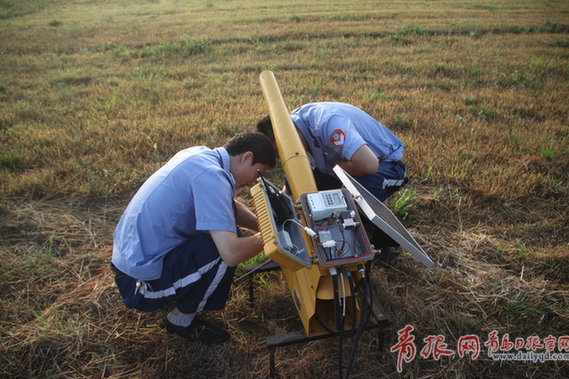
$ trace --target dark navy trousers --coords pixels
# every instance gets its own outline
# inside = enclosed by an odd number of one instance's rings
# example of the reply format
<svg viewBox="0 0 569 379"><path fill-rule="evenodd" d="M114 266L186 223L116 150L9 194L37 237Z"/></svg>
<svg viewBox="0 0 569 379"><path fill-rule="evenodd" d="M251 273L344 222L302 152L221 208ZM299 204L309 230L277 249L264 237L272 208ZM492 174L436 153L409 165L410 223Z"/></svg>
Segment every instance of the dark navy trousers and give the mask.
<svg viewBox="0 0 569 379"><path fill-rule="evenodd" d="M162 276L157 280L141 281L126 275L117 275L115 280L126 307L144 311L153 311L164 308L174 302L180 311L187 314L208 310L210 311L223 309L226 303L236 267L228 267L221 258L209 233L202 233L182 245L175 248L165 256Z"/></svg>

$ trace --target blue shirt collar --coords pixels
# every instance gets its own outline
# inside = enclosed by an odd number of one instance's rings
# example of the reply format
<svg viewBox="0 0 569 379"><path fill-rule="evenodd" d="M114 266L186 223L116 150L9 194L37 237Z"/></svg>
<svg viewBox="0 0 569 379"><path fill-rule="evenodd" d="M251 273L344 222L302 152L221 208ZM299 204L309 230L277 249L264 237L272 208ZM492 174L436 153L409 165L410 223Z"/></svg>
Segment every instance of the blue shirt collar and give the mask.
<svg viewBox="0 0 569 379"><path fill-rule="evenodd" d="M219 155L220 163L220 165L224 171L226 171L229 175L231 179L233 186L235 186L235 180L233 176L230 171L230 156L226 149L223 147L219 147L212 150L216 151Z"/></svg>

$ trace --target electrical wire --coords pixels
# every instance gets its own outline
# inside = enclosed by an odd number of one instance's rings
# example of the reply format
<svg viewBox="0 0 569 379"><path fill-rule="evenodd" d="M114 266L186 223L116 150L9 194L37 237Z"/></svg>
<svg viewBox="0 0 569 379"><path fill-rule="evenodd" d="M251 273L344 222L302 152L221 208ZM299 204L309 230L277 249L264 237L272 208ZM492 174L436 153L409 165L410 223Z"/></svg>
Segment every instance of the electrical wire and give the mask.
<svg viewBox="0 0 569 379"><path fill-rule="evenodd" d="M334 218L337 224L341 234L342 240L342 244L339 250L339 251L343 252L346 243L345 232L339 216L335 215L334 214Z"/></svg>
<svg viewBox="0 0 569 379"><path fill-rule="evenodd" d="M315 232L307 226L305 226L297 220L289 218L284 221L283 221L282 225L284 229L284 225L287 221L292 222L296 224L302 228L309 236L313 238L316 236L316 232Z"/></svg>
<svg viewBox="0 0 569 379"><path fill-rule="evenodd" d="M339 269L339 276L341 281L342 289L342 308L343 306L342 312L342 316L345 317L346 315L346 296L345 283L342 269ZM342 324L342 328L343 330L343 326Z"/></svg>
<svg viewBox="0 0 569 379"><path fill-rule="evenodd" d="M329 224L329 222L327 221L323 223L317 231L318 234L321 230L322 231L323 228Z"/></svg>
<svg viewBox="0 0 569 379"><path fill-rule="evenodd" d="M338 258L343 258L345 255L350 253L351 251L351 244L349 242L345 242L345 243L347 246L346 252L345 250Z"/></svg>
<svg viewBox="0 0 569 379"><path fill-rule="evenodd" d="M358 268L361 278L356 285L348 267L331 268L330 273L332 278L334 298L334 314L336 329L336 333L339 337L338 366L339 378L343 378L348 379L351 371L361 336L370 316L368 305L371 307L373 296L371 289L371 282L367 278L369 267L364 268L364 266L360 264ZM355 331L355 337L350 356L346 367L345 376L342 375L343 368L342 364L343 358L343 341L346 331L344 327L346 313L346 290L344 280L344 269L347 276L352 299L352 325L350 335ZM357 302L356 297L356 289L361 287L362 291L362 305L360 311L359 323L356 329ZM339 285L338 280L342 280L342 297L339 293ZM327 330L328 330L318 318L318 322Z"/></svg>
<svg viewBox="0 0 569 379"><path fill-rule="evenodd" d="M330 334L334 334L334 331L327 327L320 318L317 312L315 315L316 320L323 329Z"/></svg>
<svg viewBox="0 0 569 379"><path fill-rule="evenodd" d="M356 322L355 318L357 313L357 302L355 288L354 280L352 275L350 271L349 272L349 267L346 266L345 271L346 269L346 276L348 277L348 281L350 289L351 296L352 302L352 324L351 333L353 333L356 329Z"/></svg>
<svg viewBox="0 0 569 379"><path fill-rule="evenodd" d="M339 353L338 362L339 378L343 377L342 376L342 361L343 339L342 328L343 330L341 319L339 302L340 300L339 296L338 273L336 268L331 268L330 273L332 277L334 297L334 315L336 330L339 335Z"/></svg>
<svg viewBox="0 0 569 379"><path fill-rule="evenodd" d="M366 322L367 316L367 307L368 303L367 298L370 288L368 281L365 275L365 271L361 265L359 265L360 269L360 273L362 276L359 281L358 285L362 284L363 296L362 308L360 312L360 322L358 326L356 334L352 348L351 354L346 368L345 379L348 379L349 377L359 342L362 333Z"/></svg>

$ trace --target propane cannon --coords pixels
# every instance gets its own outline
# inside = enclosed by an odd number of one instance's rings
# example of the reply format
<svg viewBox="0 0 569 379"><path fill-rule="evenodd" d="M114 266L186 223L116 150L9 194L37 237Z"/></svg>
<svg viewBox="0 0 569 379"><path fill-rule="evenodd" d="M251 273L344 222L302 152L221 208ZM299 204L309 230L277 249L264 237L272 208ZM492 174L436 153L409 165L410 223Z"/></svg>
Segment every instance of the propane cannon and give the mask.
<svg viewBox="0 0 569 379"><path fill-rule="evenodd" d="M292 193L292 197L284 193L277 187L262 177L251 190L262 237L266 256L279 264L293 300L301 318L307 337L340 331L345 327L355 330L358 322L359 308L350 289L354 289L361 277L360 270L366 262L373 258L374 253L366 235L351 195L345 190L318 191L307 154L285 105L273 72L266 71L261 74L260 81L269 110L279 156ZM336 318L340 302L342 309L342 326Z"/></svg>
<svg viewBox="0 0 569 379"><path fill-rule="evenodd" d="M274 75L271 71L264 71L259 78L269 111L279 157L290 188L291 195L284 192L264 177L260 177L257 184L250 189L266 256L279 265L296 308L300 316L304 330L286 335L267 337L267 345L272 352L275 347L332 336L356 335L351 361L360 335L363 330L388 326L391 322L372 293L366 267L376 252L371 245L360 218L362 213L390 237L404 247L429 268L434 264L413 238L387 207L338 166L334 167L334 171L346 188L336 190L318 191L308 156L285 104Z"/></svg>

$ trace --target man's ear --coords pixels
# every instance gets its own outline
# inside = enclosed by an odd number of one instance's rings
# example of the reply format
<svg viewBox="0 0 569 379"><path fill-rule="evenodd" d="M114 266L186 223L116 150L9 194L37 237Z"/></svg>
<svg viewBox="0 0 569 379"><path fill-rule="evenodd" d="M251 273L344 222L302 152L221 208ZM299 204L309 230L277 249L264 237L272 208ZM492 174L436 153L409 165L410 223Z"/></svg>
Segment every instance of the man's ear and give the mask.
<svg viewBox="0 0 569 379"><path fill-rule="evenodd" d="M241 160L240 158L241 163L245 163L246 161L250 159L252 162L253 158L253 153L251 151L247 151L241 155Z"/></svg>

